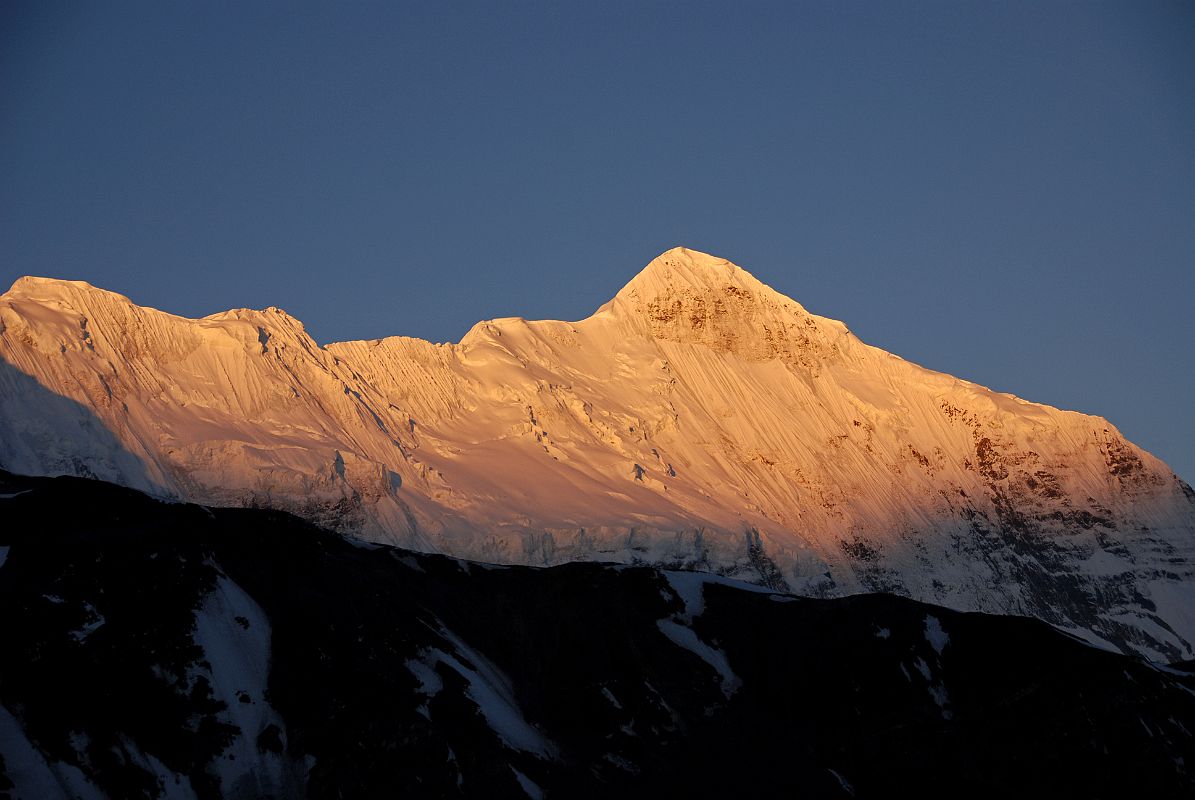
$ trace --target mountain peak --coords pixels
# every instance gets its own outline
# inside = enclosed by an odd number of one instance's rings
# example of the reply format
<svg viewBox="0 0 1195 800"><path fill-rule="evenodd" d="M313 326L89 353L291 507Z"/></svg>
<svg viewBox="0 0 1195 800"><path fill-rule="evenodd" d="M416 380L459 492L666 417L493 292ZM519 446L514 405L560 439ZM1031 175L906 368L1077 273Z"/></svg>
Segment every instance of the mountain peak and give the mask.
<svg viewBox="0 0 1195 800"><path fill-rule="evenodd" d="M798 303L762 282L749 272L727 259L684 247L675 247L656 257L619 291L615 297L600 310L627 308L641 311L645 308L662 304L687 306L693 302L729 302L740 305L783 307L802 314L806 312Z"/></svg>
<svg viewBox="0 0 1195 800"><path fill-rule="evenodd" d="M0 297L7 301L40 304L64 304L90 316L96 309L107 308L136 308L135 304L127 297L121 294L95 286L85 281L33 276L23 276L14 281L10 289Z"/></svg>
<svg viewBox="0 0 1195 800"><path fill-rule="evenodd" d="M633 313L640 312L647 306L664 302L671 304L713 294L729 294L744 300L756 300L762 297L776 298L786 302L792 302L758 280L748 272L727 259L684 247L675 247L656 257L617 293L614 298L599 309L599 313L625 311Z"/></svg>
<svg viewBox="0 0 1195 800"><path fill-rule="evenodd" d="M701 251L681 246L677 246L663 252L649 263L645 270L649 270L657 267L679 263L684 263L693 267L711 269L727 265L735 267L729 260Z"/></svg>
<svg viewBox="0 0 1195 800"><path fill-rule="evenodd" d="M661 341L702 344L718 352L735 354L752 362L776 359L816 371L818 364L836 356L845 327L842 323L813 316L793 300L766 285L745 270L725 259L679 246L656 257L594 315L616 320Z"/></svg>
<svg viewBox="0 0 1195 800"><path fill-rule="evenodd" d="M32 295L43 297L67 293L71 291L104 291L84 281L51 278L28 275L18 278L12 285L7 294L18 295Z"/></svg>
<svg viewBox="0 0 1195 800"><path fill-rule="evenodd" d="M619 294L634 291L657 293L661 290L672 290L721 288L728 285L746 289L766 288L750 274L727 259L684 247L676 247L665 252L651 261Z"/></svg>

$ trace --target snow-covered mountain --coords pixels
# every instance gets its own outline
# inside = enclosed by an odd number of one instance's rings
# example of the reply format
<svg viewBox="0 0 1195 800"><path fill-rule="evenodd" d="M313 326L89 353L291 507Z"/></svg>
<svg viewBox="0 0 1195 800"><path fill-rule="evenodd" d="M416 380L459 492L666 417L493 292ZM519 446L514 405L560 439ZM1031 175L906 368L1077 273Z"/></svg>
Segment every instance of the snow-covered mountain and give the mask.
<svg viewBox="0 0 1195 800"><path fill-rule="evenodd" d="M0 300L0 466L18 473L91 475L163 495L210 504L277 507L362 538L492 562L546 564L583 560L635 562L708 570L818 597L884 590L960 609L1029 615L1159 659L1195 656L1195 494L1160 461L1127 441L1107 420L1032 403L914 365L856 339L842 323L811 314L728 261L681 248L663 253L589 318L576 322L497 319L479 323L456 345L400 337L319 346L285 311L234 310L194 321L154 310L81 282L22 278Z"/></svg>

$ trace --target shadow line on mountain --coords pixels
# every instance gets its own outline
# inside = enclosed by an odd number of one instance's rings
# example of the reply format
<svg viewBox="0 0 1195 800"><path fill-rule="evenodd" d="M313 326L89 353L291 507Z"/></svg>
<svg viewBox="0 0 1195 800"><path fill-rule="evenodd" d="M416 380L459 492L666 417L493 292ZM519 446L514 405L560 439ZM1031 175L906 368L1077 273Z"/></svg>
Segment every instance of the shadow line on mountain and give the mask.
<svg viewBox="0 0 1195 800"><path fill-rule="evenodd" d="M140 457L126 448L109 426L88 407L73 399L48 389L33 377L0 356L0 467L15 473L34 475L65 475L104 480L124 485L161 497L173 496L170 491L151 478L148 467ZM120 403L109 395L111 403Z"/></svg>

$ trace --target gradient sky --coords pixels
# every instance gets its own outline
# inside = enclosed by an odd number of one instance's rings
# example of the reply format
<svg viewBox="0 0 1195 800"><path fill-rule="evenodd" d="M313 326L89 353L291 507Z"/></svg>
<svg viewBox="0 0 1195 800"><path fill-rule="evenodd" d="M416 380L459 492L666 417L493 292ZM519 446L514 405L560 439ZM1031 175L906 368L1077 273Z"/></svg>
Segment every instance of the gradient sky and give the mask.
<svg viewBox="0 0 1195 800"><path fill-rule="evenodd" d="M233 307L279 305L301 319L319 342L400 334L455 341L477 320L499 316L576 319L589 315L658 252L679 244L726 256L815 312L843 320L863 339L915 361L1032 400L1107 416L1131 438L1195 481L1195 3L849 2L822 3L261 3L4 3L0 8L0 284L26 273L83 279L165 310L196 317Z"/></svg>

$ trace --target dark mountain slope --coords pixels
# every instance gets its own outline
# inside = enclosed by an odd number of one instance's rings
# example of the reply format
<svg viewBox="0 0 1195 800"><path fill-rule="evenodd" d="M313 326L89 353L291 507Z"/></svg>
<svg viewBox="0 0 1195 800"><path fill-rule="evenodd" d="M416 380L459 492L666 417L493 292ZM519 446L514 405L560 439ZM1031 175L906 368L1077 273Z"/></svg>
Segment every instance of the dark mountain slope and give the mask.
<svg viewBox="0 0 1195 800"><path fill-rule="evenodd" d="M425 796L536 797L733 795L781 792L816 797L918 795L1191 796L1195 750L1195 679L1184 665L1165 667L1092 648L1035 620L959 613L883 594L822 601L791 597L705 575L582 563L551 568L495 567L352 542L283 513L159 503L136 492L96 481L4 476L0 482L0 756L0 796Z"/></svg>

